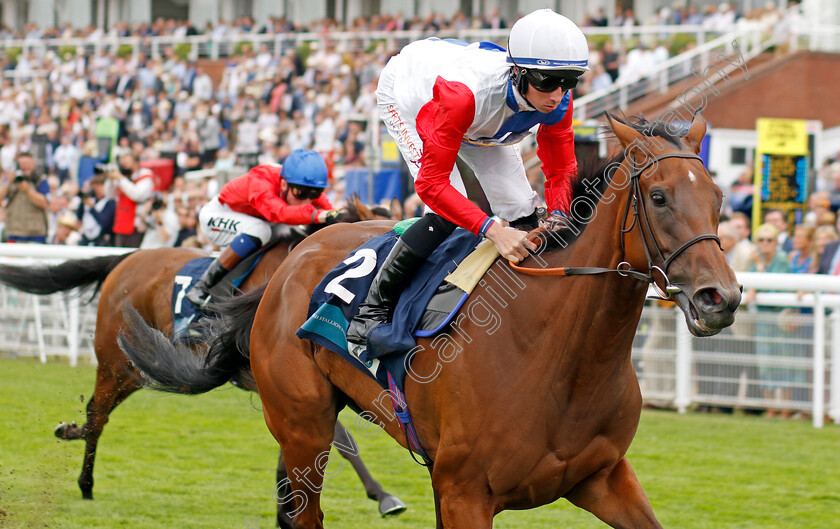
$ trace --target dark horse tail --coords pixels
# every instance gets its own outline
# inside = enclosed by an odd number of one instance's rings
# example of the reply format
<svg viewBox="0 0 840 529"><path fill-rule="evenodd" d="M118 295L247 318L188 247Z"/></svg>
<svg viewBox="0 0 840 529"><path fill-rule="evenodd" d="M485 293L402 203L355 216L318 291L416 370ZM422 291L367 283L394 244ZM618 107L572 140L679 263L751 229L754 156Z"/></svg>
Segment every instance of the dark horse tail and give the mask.
<svg viewBox="0 0 840 529"><path fill-rule="evenodd" d="M40 295L52 294L57 292L70 290L77 287L93 287L92 298L98 292L109 273L121 262L132 253L123 254L98 257L87 259L70 260L54 265L30 266L0 265L0 282L25 292Z"/></svg>
<svg viewBox="0 0 840 529"><path fill-rule="evenodd" d="M126 326L118 338L119 346L146 379L145 385L151 389L182 394L198 394L207 392L227 382L243 368L249 369L249 340L253 317L267 286L263 285L242 295L212 304L210 308L217 315L204 318L195 328L198 334L185 341L175 340L149 325L134 307L127 304L122 311Z"/></svg>

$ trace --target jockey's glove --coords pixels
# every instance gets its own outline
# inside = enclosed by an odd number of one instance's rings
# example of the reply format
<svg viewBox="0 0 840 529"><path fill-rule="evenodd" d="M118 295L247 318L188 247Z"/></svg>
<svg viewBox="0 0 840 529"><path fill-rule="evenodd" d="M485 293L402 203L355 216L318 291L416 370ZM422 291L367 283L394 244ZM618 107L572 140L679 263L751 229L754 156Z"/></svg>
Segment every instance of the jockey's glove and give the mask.
<svg viewBox="0 0 840 529"><path fill-rule="evenodd" d="M568 225L568 215L561 210L554 210L540 218L540 225L548 230L553 230L560 229Z"/></svg>
<svg viewBox="0 0 840 529"><path fill-rule="evenodd" d="M348 215L344 211L340 210L330 210L326 215L325 222L326 226L340 222L344 222Z"/></svg>

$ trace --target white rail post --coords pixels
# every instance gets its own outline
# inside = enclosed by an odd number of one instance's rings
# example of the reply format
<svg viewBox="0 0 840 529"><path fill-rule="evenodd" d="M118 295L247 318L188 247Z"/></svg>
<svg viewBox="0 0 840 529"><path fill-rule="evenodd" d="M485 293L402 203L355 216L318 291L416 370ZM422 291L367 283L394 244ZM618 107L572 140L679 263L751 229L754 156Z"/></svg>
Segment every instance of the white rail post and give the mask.
<svg viewBox="0 0 840 529"><path fill-rule="evenodd" d="M676 348L675 371L675 399L674 403L679 413L686 413L688 407L691 403L691 379L692 347L692 337L683 316L683 313L679 311L674 311L674 315L676 319Z"/></svg>
<svg viewBox="0 0 840 529"><path fill-rule="evenodd" d="M35 295L29 295L33 304L33 310L35 330L39 350L39 354L41 363L46 363L47 359L44 340L39 298Z"/></svg>
<svg viewBox="0 0 840 529"><path fill-rule="evenodd" d="M80 321L80 302L79 298L80 294L78 289L74 289L69 295L68 304L69 319L68 326L68 347L69 363L71 367L76 367L78 363L79 349Z"/></svg>
<svg viewBox="0 0 840 529"><path fill-rule="evenodd" d="M813 426L817 428L821 428L824 422L825 400L825 305L821 292L814 292L814 331L813 354L813 383L812 412Z"/></svg>
<svg viewBox="0 0 840 529"><path fill-rule="evenodd" d="M840 312L835 311L830 315L831 327L831 339L830 348L831 352L830 373L830 395L829 416L834 420L835 424L840 423Z"/></svg>

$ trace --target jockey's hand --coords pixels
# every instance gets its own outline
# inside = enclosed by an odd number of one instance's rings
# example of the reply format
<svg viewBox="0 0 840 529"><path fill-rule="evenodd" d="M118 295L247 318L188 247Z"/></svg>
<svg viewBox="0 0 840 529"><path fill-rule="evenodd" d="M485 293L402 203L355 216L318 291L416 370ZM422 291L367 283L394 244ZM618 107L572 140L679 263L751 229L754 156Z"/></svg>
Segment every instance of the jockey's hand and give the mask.
<svg viewBox="0 0 840 529"><path fill-rule="evenodd" d="M499 222L494 222L486 233L486 237L492 241L501 255L503 257L517 264L528 256L528 249L536 251L537 247L533 242L525 239L526 232L503 226Z"/></svg>
<svg viewBox="0 0 840 529"><path fill-rule="evenodd" d="M345 222L346 213L342 210L324 210L319 213L318 218L319 223L328 224L326 225L334 224L340 222Z"/></svg>
<svg viewBox="0 0 840 529"><path fill-rule="evenodd" d="M544 216L540 217L540 226L548 230L555 230L560 229L569 225L569 218L565 213L559 210L554 210Z"/></svg>

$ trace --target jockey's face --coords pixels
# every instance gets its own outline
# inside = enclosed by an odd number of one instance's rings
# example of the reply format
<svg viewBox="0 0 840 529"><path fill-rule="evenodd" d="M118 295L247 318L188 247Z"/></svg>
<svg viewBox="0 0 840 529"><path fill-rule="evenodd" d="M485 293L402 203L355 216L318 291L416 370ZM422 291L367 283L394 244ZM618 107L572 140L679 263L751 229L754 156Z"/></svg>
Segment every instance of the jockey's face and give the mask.
<svg viewBox="0 0 840 529"><path fill-rule="evenodd" d="M526 98L529 103L538 111L544 113L549 113L556 109L562 100L567 90L565 90L561 87L551 92L542 92L529 87Z"/></svg>
<svg viewBox="0 0 840 529"><path fill-rule="evenodd" d="M578 77L574 72L549 72L524 69L523 74L525 82L525 93L521 94L537 111L544 113L550 113L559 105L566 92L571 88L577 85ZM520 72L515 66L514 71Z"/></svg>

